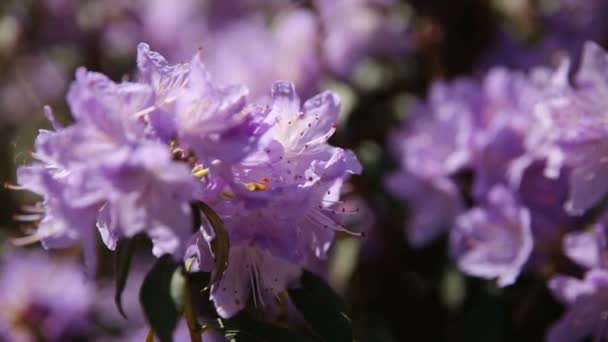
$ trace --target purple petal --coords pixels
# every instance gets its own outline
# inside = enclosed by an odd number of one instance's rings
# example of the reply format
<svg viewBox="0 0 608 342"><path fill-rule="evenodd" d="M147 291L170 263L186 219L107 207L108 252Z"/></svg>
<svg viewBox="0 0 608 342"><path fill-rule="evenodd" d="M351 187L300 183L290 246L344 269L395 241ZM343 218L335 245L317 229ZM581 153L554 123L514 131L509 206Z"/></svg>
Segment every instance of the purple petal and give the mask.
<svg viewBox="0 0 608 342"><path fill-rule="evenodd" d="M507 286L514 283L532 250L533 242L530 224L530 212L517 204L510 190L501 186L496 186L489 192L486 205L474 208L459 217L454 228L451 233L450 242L452 252L458 259L458 265L465 272L475 276L490 279L497 278L499 286Z"/></svg>

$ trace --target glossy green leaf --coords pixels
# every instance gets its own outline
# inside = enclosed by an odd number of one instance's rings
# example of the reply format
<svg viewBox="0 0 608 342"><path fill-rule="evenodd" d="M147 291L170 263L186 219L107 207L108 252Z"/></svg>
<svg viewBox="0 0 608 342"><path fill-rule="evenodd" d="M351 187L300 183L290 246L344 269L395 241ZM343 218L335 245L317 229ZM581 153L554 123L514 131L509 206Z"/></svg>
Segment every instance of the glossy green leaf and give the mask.
<svg viewBox="0 0 608 342"><path fill-rule="evenodd" d="M163 342L167 342L172 341L172 334L176 327L179 316L180 310L174 299L176 295L172 287L177 282L174 280L176 272L181 274L180 264L174 261L171 255L166 254L157 260L153 267L146 276L139 293L140 302L147 320L154 331L155 335Z"/></svg>
<svg viewBox="0 0 608 342"><path fill-rule="evenodd" d="M351 324L351 320L347 312L346 306L343 301L335 291L320 278L308 271L304 271L301 278L301 286L297 288L289 290L289 294L295 305L302 314L312 330L322 341L331 342L353 342L353 336Z"/></svg>
<svg viewBox="0 0 608 342"><path fill-rule="evenodd" d="M198 203L191 203L192 218L192 222L193 232L194 233L198 232L201 226L202 222L201 213L198 207Z"/></svg>
<svg viewBox="0 0 608 342"><path fill-rule="evenodd" d="M180 313L182 311L185 303L186 291L186 276L182 268L179 268L174 271L171 279L170 288L170 294L173 301L175 305Z"/></svg>
<svg viewBox="0 0 608 342"><path fill-rule="evenodd" d="M219 280L227 268L228 264L230 243L229 245L229 238L224 226L223 222L219 216L206 204L202 202L198 202L198 207L205 215L208 222L213 230L215 238L210 243L211 251L214 258L215 268L208 286L212 285ZM203 229L207 228L209 227L205 227L205 222L203 222Z"/></svg>
<svg viewBox="0 0 608 342"><path fill-rule="evenodd" d="M114 256L115 260L115 294L114 298L115 304L119 312L125 319L127 318L122 305L122 294L126 285L131 263L135 248L135 238L119 239Z"/></svg>

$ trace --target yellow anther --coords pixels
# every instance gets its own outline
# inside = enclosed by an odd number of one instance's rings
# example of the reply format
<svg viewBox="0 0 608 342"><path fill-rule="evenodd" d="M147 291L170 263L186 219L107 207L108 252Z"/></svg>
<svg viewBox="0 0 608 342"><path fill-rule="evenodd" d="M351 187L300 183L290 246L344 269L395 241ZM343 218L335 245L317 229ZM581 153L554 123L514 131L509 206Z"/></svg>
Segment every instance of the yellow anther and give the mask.
<svg viewBox="0 0 608 342"><path fill-rule="evenodd" d="M251 182L243 183L243 184L247 190L252 191L261 191L266 190L268 189L268 185L270 181L269 179L265 177L260 181L262 182Z"/></svg>
<svg viewBox="0 0 608 342"><path fill-rule="evenodd" d="M200 164L196 164L192 170L192 172L193 176L197 178L202 178L208 175L210 171L209 168L205 168Z"/></svg>
<svg viewBox="0 0 608 342"><path fill-rule="evenodd" d="M223 200L233 199L237 196L234 193L226 191L222 191L224 192L220 193L219 198Z"/></svg>

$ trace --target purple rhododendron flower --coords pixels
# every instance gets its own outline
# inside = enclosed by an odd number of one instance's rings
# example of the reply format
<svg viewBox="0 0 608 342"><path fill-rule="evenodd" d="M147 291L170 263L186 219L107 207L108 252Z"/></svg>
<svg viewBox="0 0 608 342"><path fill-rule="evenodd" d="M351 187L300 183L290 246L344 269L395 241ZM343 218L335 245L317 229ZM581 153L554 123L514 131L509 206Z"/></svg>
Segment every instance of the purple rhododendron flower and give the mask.
<svg viewBox="0 0 608 342"><path fill-rule="evenodd" d="M595 225L593 229L589 230L572 232L567 234L563 237L563 247L564 253L573 261L582 267L589 269L601 268L604 269L608 268L608 252L607 230L607 222L608 216L604 214Z"/></svg>
<svg viewBox="0 0 608 342"><path fill-rule="evenodd" d="M30 252L21 251L6 253L3 257L3 266L0 272L0 299L3 308L0 313L0 336L6 336L6 341L34 341L40 339L59 342L68 340L86 338L93 323L93 303L94 289L91 283L86 283L82 273L81 267L71 260L52 259L40 252Z"/></svg>
<svg viewBox="0 0 608 342"><path fill-rule="evenodd" d="M150 51L146 45L141 45L138 61L143 82L129 82L115 83L100 74L80 69L68 95L68 100L76 123L67 127L56 126L56 131L42 131L37 139L35 156L39 162L18 169L19 181L24 187L42 195L46 210L37 235L46 247L62 247L79 240L84 241L88 267L95 269L94 226L96 222L104 241L109 248L114 248L117 239L145 232L153 241L155 254L174 253L180 257L191 234L191 215L190 202L199 197L204 198L213 181L204 177L218 177L224 171L208 170L220 156L226 164L238 161L256 144L257 131L262 132L261 120L252 119L253 115L264 116L262 111L244 109L246 90L241 86L223 88L213 85L204 67L196 55L189 65L170 66L160 55ZM158 127L167 122L174 122L175 131L165 134ZM195 154L186 156L185 149Z"/></svg>
<svg viewBox="0 0 608 342"><path fill-rule="evenodd" d="M563 93L564 69L554 70L537 68L525 73L494 67L479 81L460 79L450 83L438 82L434 84L426 103L417 102L412 107L409 119L391 142L404 170L390 176L388 186L397 196L407 201L410 211L407 232L409 242L416 247L423 246L444 232L450 232L452 253L462 270L469 274L490 279L497 278L499 286L511 285L521 272L540 273L552 266L557 255L562 255L561 240L563 234L579 228L583 222L578 218L569 216L564 206L568 199L568 179L572 172L571 167L547 158L545 153L554 151L552 137L543 136L547 132L546 119L537 114L546 100ZM472 205L473 209L466 211L466 205Z"/></svg>
<svg viewBox="0 0 608 342"><path fill-rule="evenodd" d="M548 285L554 296L557 300L567 307L567 311L551 328L547 337L547 341L571 341L578 340L591 336L598 340L608 337L606 326L608 307L608 273L606 269L608 262L606 251L606 215L604 215L595 226L593 230L570 233L564 236L563 243L564 252L571 260L587 270L582 280L574 277L559 274L552 277Z"/></svg>
<svg viewBox="0 0 608 342"><path fill-rule="evenodd" d="M172 65L142 42L138 48L139 81L115 83L100 74L80 69L67 97L76 122L72 126L60 127L48 109L47 115L55 127L55 131L41 131L36 142L36 163L19 168L19 182L25 188L42 195L44 212L30 219L41 219L38 231L29 240L40 239L47 248L64 247L81 240L90 271L96 268L95 224L107 248L114 249L119 239L145 233L152 241L154 255L172 254L177 258L198 256L195 269L215 270L210 244L215 237L207 222L193 235L191 202L202 201L208 203L222 218L230 239L229 264L220 281L212 286L211 297L221 317L231 317L245 306L252 289L255 304L272 311L280 293L297 280L309 260L326 257L336 231L351 233L342 225L353 212L340 202L341 187L349 175L361 173L361 166L353 152L329 145L327 141L335 131L341 102L334 92L324 91L301 104L293 83L281 81L272 85L271 102L267 107L247 104L248 89L242 85L225 86L214 83L198 52L189 63Z"/></svg>
<svg viewBox="0 0 608 342"><path fill-rule="evenodd" d="M212 286L211 297L221 317L230 317L245 307L251 292L254 304L272 312L278 301L280 293L284 291L298 279L302 269L310 258L325 258L336 231L348 232L341 222L341 215L348 215L346 208L339 205L340 192L343 182L349 175L359 173L361 167L352 152L331 146L326 142L334 131L340 104L336 95L330 92L321 93L301 104L293 84L288 82L276 82L272 89L273 102L269 116L271 126L261 139L259 150L232 168L236 178L229 188L233 195L210 205L223 219L231 241L229 266L221 280ZM198 260L198 268L212 270L211 253L207 242L215 237L204 229L196 241Z"/></svg>
<svg viewBox="0 0 608 342"><path fill-rule="evenodd" d="M499 286L506 286L514 283L531 252L534 245L531 228L531 217L528 209L520 205L512 192L508 188L497 186L490 190L487 196L487 201L482 207L476 207L461 215L457 218L455 228L451 231L450 240L452 253L458 260L458 265L463 271L472 275L489 279L497 278Z"/></svg>
<svg viewBox="0 0 608 342"><path fill-rule="evenodd" d="M393 56L404 53L410 45L407 29L407 21L397 13L397 6L396 1L388 0L316 0L320 13L320 17L326 33L323 43L323 50L330 69L339 77L347 77L359 63L369 56ZM337 16L345 20L334 20Z"/></svg>
<svg viewBox="0 0 608 342"><path fill-rule="evenodd" d="M150 122L151 126L164 137L175 138L184 150L191 149L204 165L210 165L212 161L220 158L226 161L233 161L242 159L253 145L259 125L251 115L260 114L246 107L247 88L241 85L221 87L212 83L211 77L201 59L200 53L196 55L188 65L168 66L166 61L159 55L149 51L148 45L140 44L138 62L145 79L153 85L157 93L165 96L158 108L151 113Z"/></svg>
<svg viewBox="0 0 608 342"><path fill-rule="evenodd" d="M543 143L538 146L532 146L531 150L548 159L549 163L557 170L563 165L571 167L570 180L570 197L566 207L570 213L580 215L600 201L608 190L606 179L608 173L606 151L606 123L604 117L605 97L608 92L608 87L603 76L608 71L606 53L594 43L586 43L580 67L575 75L573 84L569 84L565 76L568 69L567 62L557 73L556 89L539 104L537 111L543 125L535 139Z"/></svg>
<svg viewBox="0 0 608 342"><path fill-rule="evenodd" d="M497 68L490 71L481 82L465 79L456 80L450 83L438 82L432 85L427 103L417 102L410 106L410 117L400 131L392 137L391 143L404 169L403 175L393 178L391 186L399 196L417 200L411 201L413 225L410 230L410 242L420 247L449 227L463 206L462 187L468 173L472 173L472 200L484 201L489 190L498 185L511 187L513 183L514 163L527 154L526 137L537 118L533 115L535 106L543 97L545 85L551 80L548 70L538 69L528 74ZM432 214L433 206L443 209ZM531 163L521 167L524 171ZM429 229L426 234L421 229ZM399 178L403 184L397 184Z"/></svg>
<svg viewBox="0 0 608 342"><path fill-rule="evenodd" d="M608 331L606 331L606 325L608 305L608 271L597 269L587 271L583 280L571 277L559 275L552 278L548 284L555 297L567 307L566 313L550 329L546 339L551 342L572 341L577 341L593 335L595 339L600 340L608 338Z"/></svg>
<svg viewBox="0 0 608 342"><path fill-rule="evenodd" d="M412 109L412 117L402 132L394 140L395 149L401 152L401 161L407 170L421 177L440 177L449 176L461 170L470 165L474 123L479 101L479 88L472 82L460 80L452 84L438 83L434 84L431 90L428 103L416 103Z"/></svg>
<svg viewBox="0 0 608 342"><path fill-rule="evenodd" d="M236 82L246 85L251 91L252 98L263 102L267 102L268 94L267 89L269 84L277 80L286 79L292 81L297 85L300 94L307 97L318 91L321 74L321 63L317 56L318 52L319 20L309 10L301 9L294 9L277 16L274 26L270 28L259 18L245 18L231 21L219 30L210 33L208 43L203 45L204 53L204 58L210 70L219 82L227 83Z"/></svg>

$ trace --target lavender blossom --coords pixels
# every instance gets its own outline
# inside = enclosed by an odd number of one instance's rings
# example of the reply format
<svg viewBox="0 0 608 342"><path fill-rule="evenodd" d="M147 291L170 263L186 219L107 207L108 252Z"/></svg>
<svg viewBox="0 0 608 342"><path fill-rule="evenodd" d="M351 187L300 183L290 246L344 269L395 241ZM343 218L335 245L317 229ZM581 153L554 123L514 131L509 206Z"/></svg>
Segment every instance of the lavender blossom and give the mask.
<svg viewBox="0 0 608 342"><path fill-rule="evenodd" d="M487 201L482 207L476 207L458 217L454 228L451 233L450 242L453 255L458 258L458 265L463 271L472 275L489 279L497 278L499 286L506 286L514 283L522 268L526 262L533 248L533 241L531 227L531 218L529 210L519 205L510 190L500 186L491 189L488 194Z"/></svg>
<svg viewBox="0 0 608 342"><path fill-rule="evenodd" d="M608 89L603 76L606 72L606 53L592 42L585 45L580 68L575 75L574 84L569 84L565 76L569 70L566 62L556 74L556 89L539 104L537 112L541 126L533 137L536 144L528 144L530 152L548 160L551 168L548 173L554 176L559 174L560 168L564 166L572 168L570 175L570 196L566 207L570 213L580 215L600 201L608 190L605 179L607 171L606 165L606 125L603 116L605 103L604 98Z"/></svg>
<svg viewBox="0 0 608 342"><path fill-rule="evenodd" d="M568 233L563 240L564 253L573 261L587 270L583 280L568 276L559 274L552 277L548 285L557 300L567 307L566 313L551 328L547 337L547 341L565 341L578 340L592 335L597 340L608 337L606 326L608 303L608 275L606 268L608 261L606 251L606 215L604 215L595 226L593 230Z"/></svg>
<svg viewBox="0 0 608 342"><path fill-rule="evenodd" d="M550 329L547 336L547 341L554 342L582 340L586 337L592 336L599 340L608 338L608 331L606 331L606 325L608 305L608 274L605 270L595 269L587 272L583 280L567 276L559 275L552 278L549 283L549 287L556 298L568 308L565 314Z"/></svg>
<svg viewBox="0 0 608 342"><path fill-rule="evenodd" d="M297 86L301 95L308 97L314 95L318 91L321 74L321 63L318 58L318 53L319 20L310 11L303 9L296 9L277 15L276 22L272 29L256 18L246 18L231 21L219 30L211 31L207 44L203 45L203 58L211 71L219 82L224 83L238 82L246 85L251 91L251 98L266 102L268 85L277 80L286 79L294 82Z"/></svg>
<svg viewBox="0 0 608 342"><path fill-rule="evenodd" d="M144 232L153 240L155 255L173 253L181 257L191 233L191 216L190 201L215 196L217 191L207 194L228 165L237 161L256 146L258 132L262 132L263 111L245 109L245 89L241 86L223 88L213 85L204 67L197 56L187 65L169 66L161 55L150 51L146 45L141 45L139 61L142 82L115 83L103 76L80 68L67 96L76 124L61 128L48 112L56 131L42 131L37 139L35 155L39 162L19 168L19 181L24 187L42 195L46 213L33 219L42 219L36 235L48 247L62 247L80 240L87 244L84 248L90 270L95 268L94 229L95 222L106 245L113 250L118 239ZM212 165L225 165L219 169L208 170ZM170 127L162 126L167 122L174 122ZM175 128L165 132L160 129Z"/></svg>
<svg viewBox="0 0 608 342"><path fill-rule="evenodd" d="M272 5L267 2L235 1L193 1L188 0L178 3L159 1L136 1L133 6L120 6L116 11L125 13L120 19L107 25L104 31L104 40L109 50L130 52L137 41L147 41L174 63L190 59L192 49L199 47L202 51L201 57L219 84L242 84L248 87L252 99L267 102L267 86L278 79L288 79L296 83L302 94L311 97L319 88L322 66L318 58L319 20L310 10L281 3ZM262 14L272 17L272 26L261 18Z"/></svg>
<svg viewBox="0 0 608 342"><path fill-rule="evenodd" d="M504 286L512 284L521 271L540 269L553 262L553 258L561 251L561 235L579 226L580 222L568 216L563 207L567 199L569 169L564 168L558 177L547 178L543 159L529 158L529 136L536 133L534 128L540 120L535 114L536 107L557 89L551 71L538 68L527 74L497 68L492 70L478 83L466 80L458 80L450 84L437 83L432 89L428 103L414 106L412 120L401 133L394 138L393 143L400 155L404 171L390 182L392 189L409 201L413 212L408 227L408 238L413 245L422 246L443 231L450 230L451 250L461 269L468 274L490 279L498 278L498 284ZM475 207L464 213L463 199L469 192ZM471 173L471 188L455 185L463 183L462 171Z"/></svg>
<svg viewBox="0 0 608 342"><path fill-rule="evenodd" d="M323 42L323 50L329 69L339 77L348 77L359 63L370 56L392 56L403 54L409 46L409 39L406 20L396 12L396 1L344 0L316 0L326 36ZM334 20L337 16L345 20Z"/></svg>
<svg viewBox="0 0 608 342"><path fill-rule="evenodd" d="M459 193L459 188L451 177L471 166L474 121L479 105L479 87L473 82L460 80L450 84L439 82L433 85L428 103L418 102L411 106L411 117L398 132L393 135L390 141L394 154L398 157L403 170L392 174L386 183L395 195L408 201L412 207L407 232L409 242L418 247L422 247L450 227L454 219L464 208L463 200Z"/></svg>
<svg viewBox="0 0 608 342"><path fill-rule="evenodd" d="M594 269L599 268L604 269L608 269L608 259L607 248L608 244L606 232L608 215L603 215L594 226L591 230L572 232L563 236L563 245L564 253L574 262L584 268L589 269Z"/></svg>
<svg viewBox="0 0 608 342"><path fill-rule="evenodd" d="M4 308L0 314L0 326L4 327L0 335L5 335L7 341L33 341L41 339L48 341L62 341L87 337L91 332L93 324L93 302L94 290L91 283L86 283L81 271L81 267L72 261L54 260L39 252L20 252L8 252L3 258L4 263L0 273L0 300Z"/></svg>
<svg viewBox="0 0 608 342"><path fill-rule="evenodd" d="M140 44L139 48L138 63L144 80L154 87L160 101L150 114L150 125L165 139L169 137L176 139L182 149L193 151L202 165L208 168L213 160L220 159L231 162L241 160L255 145L255 138L260 132L260 118L255 116L263 116L264 112L246 107L247 88L241 85L221 87L212 83L211 77L201 59L200 53L196 54L190 63L186 65L169 66L162 56L149 50L147 44Z"/></svg>
<svg viewBox="0 0 608 342"><path fill-rule="evenodd" d="M322 92L302 104L291 82L276 82L271 89L272 104L266 109L246 103L247 88L241 85L221 86L214 84L198 53L188 64L172 65L145 44L140 44L138 58L139 82L114 83L102 75L80 69L67 97L76 122L67 128L58 125L49 109L47 114L56 131L41 131L36 143L36 163L19 169L19 181L24 187L42 195L44 212L31 219L41 219L39 229L33 236L49 248L63 247L82 240L89 269L95 269L95 222L106 246L113 250L119 239L144 232L151 238L155 256L170 253L180 258L195 253L198 257L197 269L214 270L209 243L215 238L205 223L200 232L192 236L191 202L202 200L209 203L223 220L230 239L230 262L220 281L212 286L211 298L222 317L229 317L244 308L251 289L255 303L271 310L282 292L298 278L309 257L325 258L336 231L350 232L341 224L342 216L350 214L339 201L342 184L352 174L361 173L361 167L352 151L330 146L327 142L334 132L340 106L339 98L333 92Z"/></svg>
<svg viewBox="0 0 608 342"><path fill-rule="evenodd" d="M475 118L477 114L480 101L479 96L479 87L474 83L463 79L450 84L439 82L435 83L431 90L428 103L416 103L411 107L412 117L405 127L394 139L395 149L401 153L401 162L408 171L425 178L441 177L450 176L470 165L473 140L473 131Z"/></svg>
<svg viewBox="0 0 608 342"><path fill-rule="evenodd" d="M273 101L269 118L273 123L261 140L260 149L242 162L233 167L236 182L231 186L233 198L216 202L211 206L223 219L231 240L230 263L220 282L212 286L211 297L221 317L229 317L243 309L252 291L254 304L271 313L283 292L298 279L302 269L309 257L325 258L333 239L334 231L349 232L340 224L339 215L348 215L345 208L337 210L342 183L351 174L360 173L361 167L352 152L331 146L326 142L335 130L335 123L339 109L339 101L336 95L330 92L319 94L301 105L293 84L286 82L278 82L273 85L272 93ZM203 234L196 239L199 268L210 269L211 254L207 242L214 237L203 229Z"/></svg>

